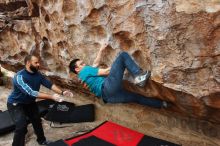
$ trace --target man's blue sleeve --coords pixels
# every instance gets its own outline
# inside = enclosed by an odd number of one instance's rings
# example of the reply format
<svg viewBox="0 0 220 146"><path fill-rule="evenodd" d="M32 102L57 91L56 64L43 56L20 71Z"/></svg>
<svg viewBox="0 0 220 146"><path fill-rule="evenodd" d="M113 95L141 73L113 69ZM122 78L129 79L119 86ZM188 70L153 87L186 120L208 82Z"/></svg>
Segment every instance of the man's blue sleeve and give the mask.
<svg viewBox="0 0 220 146"><path fill-rule="evenodd" d="M98 76L98 68L93 67L89 66L85 66L80 72L78 75L79 79L84 82L85 82L88 77L94 76Z"/></svg>
<svg viewBox="0 0 220 146"><path fill-rule="evenodd" d="M16 75L14 79L14 84L19 90L20 88L20 91L24 94L34 97L37 97L39 92L38 91L34 91L23 79L22 75Z"/></svg>
<svg viewBox="0 0 220 146"><path fill-rule="evenodd" d="M45 87L49 89L51 89L53 84L51 84L53 83L49 81L45 76L41 74L41 84Z"/></svg>
<svg viewBox="0 0 220 146"><path fill-rule="evenodd" d="M87 71L89 75L93 76L97 76L98 74L98 68L89 66L86 71Z"/></svg>

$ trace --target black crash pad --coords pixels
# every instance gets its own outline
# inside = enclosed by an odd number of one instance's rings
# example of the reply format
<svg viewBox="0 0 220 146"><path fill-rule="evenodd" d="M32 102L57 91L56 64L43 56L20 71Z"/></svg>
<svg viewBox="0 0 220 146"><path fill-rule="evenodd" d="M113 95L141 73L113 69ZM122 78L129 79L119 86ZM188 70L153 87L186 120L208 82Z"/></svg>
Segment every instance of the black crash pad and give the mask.
<svg viewBox="0 0 220 146"><path fill-rule="evenodd" d="M8 111L2 111L4 112L0 112L0 132L1 136L3 134L5 134L14 130L15 128L14 122L13 121L10 116Z"/></svg>
<svg viewBox="0 0 220 146"><path fill-rule="evenodd" d="M7 109L6 111L0 112L0 135L8 133L14 130L15 128L14 122L10 116L9 112L8 111ZM41 116L43 116L47 113L49 108L53 106L55 103L54 101L50 100L42 100L37 102L39 108L39 112Z"/></svg>

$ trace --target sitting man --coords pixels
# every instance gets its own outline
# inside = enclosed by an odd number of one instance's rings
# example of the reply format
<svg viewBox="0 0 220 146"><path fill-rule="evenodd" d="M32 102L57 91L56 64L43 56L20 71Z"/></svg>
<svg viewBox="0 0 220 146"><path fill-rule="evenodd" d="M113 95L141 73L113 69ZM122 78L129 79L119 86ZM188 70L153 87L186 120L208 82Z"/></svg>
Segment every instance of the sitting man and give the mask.
<svg viewBox="0 0 220 146"><path fill-rule="evenodd" d="M141 68L134 62L129 54L125 52L120 52L111 67L105 69L96 67L99 65L102 55L103 50L106 48L106 44L103 44L100 49L96 58L94 61L93 66L86 65L83 61L79 59L75 59L70 62L69 67L70 72L77 74L80 81L92 92L97 96L103 98L104 102L111 103L125 103L134 102L143 105L145 105L157 108L167 107L167 102L152 98L146 97L142 95L127 91L122 87L123 75L126 68L134 77L135 84L139 85L139 86L143 87L148 79L150 78L151 72L149 71L143 72Z"/></svg>

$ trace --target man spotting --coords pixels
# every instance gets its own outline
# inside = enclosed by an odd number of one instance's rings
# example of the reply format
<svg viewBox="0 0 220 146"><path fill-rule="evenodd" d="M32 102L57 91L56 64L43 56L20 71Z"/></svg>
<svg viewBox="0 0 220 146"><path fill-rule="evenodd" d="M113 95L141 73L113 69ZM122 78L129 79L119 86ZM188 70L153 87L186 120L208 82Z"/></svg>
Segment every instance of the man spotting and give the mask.
<svg viewBox="0 0 220 146"><path fill-rule="evenodd" d="M45 138L40 116L38 111L38 107L35 101L37 98L46 99L51 99L60 102L64 99L60 95L72 97L74 95L68 91L63 91L54 84L53 84L42 75L38 70L40 66L39 60L37 56L32 55L28 55L25 59L25 69L23 69L16 74L13 79L13 89L11 93L8 98L7 104L8 110L11 116L15 123L15 128L13 141L12 146L25 146L25 136L27 132L27 127L28 123L27 116L33 126L35 133L37 137L37 142L41 145L46 145L50 143ZM45 93L39 91L41 84L47 88L52 90L57 93L52 95Z"/></svg>

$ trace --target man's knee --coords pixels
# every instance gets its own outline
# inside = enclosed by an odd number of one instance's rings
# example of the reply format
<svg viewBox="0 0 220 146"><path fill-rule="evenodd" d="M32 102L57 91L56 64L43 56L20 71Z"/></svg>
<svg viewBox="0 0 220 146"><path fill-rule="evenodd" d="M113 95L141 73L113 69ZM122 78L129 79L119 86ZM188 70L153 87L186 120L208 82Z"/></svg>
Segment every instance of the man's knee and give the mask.
<svg viewBox="0 0 220 146"><path fill-rule="evenodd" d="M16 123L15 133L22 134L26 134L27 132L27 123Z"/></svg>
<svg viewBox="0 0 220 146"><path fill-rule="evenodd" d="M130 55L126 52L124 51L122 51L120 52L119 53L118 57L125 57L125 58Z"/></svg>
<svg viewBox="0 0 220 146"><path fill-rule="evenodd" d="M15 129L15 133L18 134L25 135L27 132L27 128L18 128L20 129Z"/></svg>
<svg viewBox="0 0 220 146"><path fill-rule="evenodd" d="M42 122L41 118L40 117L36 117L32 120L32 124L33 123L41 124Z"/></svg>

